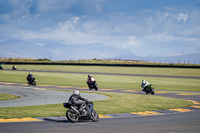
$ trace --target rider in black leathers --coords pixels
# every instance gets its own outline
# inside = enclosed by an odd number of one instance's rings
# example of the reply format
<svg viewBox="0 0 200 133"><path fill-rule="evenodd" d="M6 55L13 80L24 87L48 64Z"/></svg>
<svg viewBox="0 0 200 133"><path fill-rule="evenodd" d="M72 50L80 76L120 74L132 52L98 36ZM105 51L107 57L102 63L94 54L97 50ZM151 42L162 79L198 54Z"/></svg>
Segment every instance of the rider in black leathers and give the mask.
<svg viewBox="0 0 200 133"><path fill-rule="evenodd" d="M27 79L30 83L34 83L32 82L36 79L34 77L30 72L27 77Z"/></svg>
<svg viewBox="0 0 200 133"><path fill-rule="evenodd" d="M77 90L72 92L74 93L70 96L69 101L70 103L74 104L79 107L79 112L82 112L83 110L86 106L85 101L87 101L87 99L84 99L84 98L80 96L80 92ZM78 101L81 100L83 101Z"/></svg>

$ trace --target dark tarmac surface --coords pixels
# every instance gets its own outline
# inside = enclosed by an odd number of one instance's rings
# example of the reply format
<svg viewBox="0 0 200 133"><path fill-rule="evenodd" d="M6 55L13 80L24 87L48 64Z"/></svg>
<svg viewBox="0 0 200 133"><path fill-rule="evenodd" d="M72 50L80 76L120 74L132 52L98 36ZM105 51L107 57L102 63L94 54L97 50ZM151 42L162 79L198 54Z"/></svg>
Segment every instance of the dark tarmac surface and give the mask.
<svg viewBox="0 0 200 133"><path fill-rule="evenodd" d="M7 107L26 106L38 105L53 104L57 104L67 102L69 97L71 96L72 92L56 91L51 90L47 90L43 88L33 87L25 87L20 86L16 87L6 86L0 86L0 93L8 94L12 94L21 96L22 98L17 99L13 100L0 101L0 107ZM103 100L109 98L103 95L94 94L86 93L81 93L81 94L84 98L89 99L92 101L99 100Z"/></svg>
<svg viewBox="0 0 200 133"><path fill-rule="evenodd" d="M104 132L107 133L162 133L199 133L200 129L200 111L192 111L194 112L178 113L165 115L143 116L134 117L120 118L108 118L102 119L98 122L84 121L80 121L76 123L71 123L66 120L60 121L53 121L33 122L11 123L1 123L0 126L0 132L3 133L59 133L93 133L91 132L100 133Z"/></svg>
<svg viewBox="0 0 200 133"><path fill-rule="evenodd" d="M46 121L36 122L20 122L4 123L0 123L0 132L3 133L56 133L54 132L61 133L77 133L81 132L82 133L91 132L100 133L104 132L111 133L134 133L132 132L139 133L156 133L154 132L163 133L200 133L200 109L196 108L189 112L180 112L172 111L169 113L165 112L164 114L158 115L153 115L141 116L135 115L131 116L129 115L111 118L101 118L98 122L86 121L82 120L76 123L70 123L65 117L55 118L42 118ZM175 93L159 93L155 95L162 96L182 99L193 100L200 102L200 95L178 95ZM100 90L99 91L114 92L123 92L118 89L117 91L113 90ZM122 93L129 93L144 94L143 92L124 92ZM43 89L48 87L46 86L37 86L37 88ZM60 88L55 86L49 86L48 88L56 89ZM25 86L21 84L15 84L11 86L20 86ZM63 89L71 90L75 88L61 88ZM2 84L2 86L7 86L6 84ZM187 109L191 109L189 106ZM84 90L86 89L81 89Z"/></svg>

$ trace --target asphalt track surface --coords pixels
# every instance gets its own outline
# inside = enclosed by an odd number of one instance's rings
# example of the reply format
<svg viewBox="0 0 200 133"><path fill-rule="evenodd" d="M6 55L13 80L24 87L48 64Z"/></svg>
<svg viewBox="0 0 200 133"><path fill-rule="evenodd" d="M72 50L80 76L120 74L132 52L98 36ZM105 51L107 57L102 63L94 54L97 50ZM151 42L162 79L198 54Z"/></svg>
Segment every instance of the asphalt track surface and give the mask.
<svg viewBox="0 0 200 133"><path fill-rule="evenodd" d="M21 96L22 98L17 99L13 100L0 101L0 107L8 107L27 106L40 105L51 104L61 104L68 101L68 99L72 93L72 92L55 91L51 90L47 90L43 88L33 87L16 87L0 86L0 93L8 94L12 94ZM81 96L92 101L99 100L103 100L108 98L108 97L101 95L86 93L81 93Z"/></svg>
<svg viewBox="0 0 200 133"><path fill-rule="evenodd" d="M126 115L128 114L121 115L117 115L111 118L101 118L98 122L94 122L85 120L81 120L76 123L71 123L64 117L59 117L37 118L44 121L33 122L35 121L29 122L24 122L0 123L0 133L26 133L24 132L32 133L56 133L54 132L61 133L79 133L79 132L83 133L87 133L91 132L100 133L104 132L111 133L152 133L158 132L159 133L200 133L200 107L198 104L196 108L187 107L186 109L192 110L183 112L179 111L166 111L162 114L154 115ZM187 94L179 95L172 93L159 93L155 95L177 98L182 99L195 100L199 105L200 99L200 95L191 95ZM55 88L71 90L75 88L66 87L46 86L37 86L38 89L32 89L35 91L40 91L46 88L50 88L55 89ZM141 92L125 92L108 89L106 90L101 89L98 91L129 93L144 94ZM12 86L16 86L16 88L22 88L31 89L25 87L27 86L20 84L12 84ZM3 87L7 87L9 83L1 83ZM84 88L79 88L79 90L87 90Z"/></svg>

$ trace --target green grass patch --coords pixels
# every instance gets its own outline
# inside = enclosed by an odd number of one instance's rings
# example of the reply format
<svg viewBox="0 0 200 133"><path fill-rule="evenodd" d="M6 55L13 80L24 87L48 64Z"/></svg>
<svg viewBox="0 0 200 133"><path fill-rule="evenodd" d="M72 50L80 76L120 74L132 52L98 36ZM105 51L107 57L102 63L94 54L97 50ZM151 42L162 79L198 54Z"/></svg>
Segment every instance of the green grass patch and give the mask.
<svg viewBox="0 0 200 133"><path fill-rule="evenodd" d="M94 106L96 111L100 114L110 114L123 113L138 112L145 111L162 110L176 108L187 107L192 105L192 103L188 101L178 99L168 98L151 95L144 95L117 93L116 93L94 92L96 93L104 95L111 97L108 100L94 101ZM0 118L15 118L34 117L39 117L60 116L65 116L66 108L64 108L62 104L51 104L49 105L34 106L16 107L0 108Z"/></svg>
<svg viewBox="0 0 200 133"><path fill-rule="evenodd" d="M16 95L6 94L0 93L0 101L7 100L11 100L20 98L21 97Z"/></svg>
<svg viewBox="0 0 200 133"><path fill-rule="evenodd" d="M100 83L99 87L102 88L123 89L141 89L140 84L141 86L141 81L144 79L150 82L155 87L155 91L158 90L189 91L200 91L200 83L199 79L190 79L170 78L146 77L132 76L125 76L105 75L94 75L95 79ZM40 85L48 85L65 86L86 87L87 87L86 81L87 79L87 74L80 74L60 73L59 73L37 72L33 72L33 74L38 81L37 84ZM0 71L0 81L4 82L25 83L26 83L26 78L28 74L28 72L18 71Z"/></svg>
<svg viewBox="0 0 200 133"><path fill-rule="evenodd" d="M86 72L90 73L94 72L105 73L113 73L132 74L137 74L154 75L159 75L178 76L191 76L200 77L200 69L184 68L164 68L146 67L121 67L103 66L89 66L71 65L17 65L17 69L20 70L37 70L56 71L62 71L81 72ZM4 65L4 68L11 69L13 65Z"/></svg>
<svg viewBox="0 0 200 133"><path fill-rule="evenodd" d="M107 93L106 95L112 98L102 101L95 101L95 109L101 113L99 114L113 114L122 113L139 112L148 111L163 110L177 108L187 107L193 105L193 103L184 100L169 98L163 97L150 95L146 95L130 94L118 93L120 94L112 93ZM106 106L106 107L104 106L105 104Z"/></svg>

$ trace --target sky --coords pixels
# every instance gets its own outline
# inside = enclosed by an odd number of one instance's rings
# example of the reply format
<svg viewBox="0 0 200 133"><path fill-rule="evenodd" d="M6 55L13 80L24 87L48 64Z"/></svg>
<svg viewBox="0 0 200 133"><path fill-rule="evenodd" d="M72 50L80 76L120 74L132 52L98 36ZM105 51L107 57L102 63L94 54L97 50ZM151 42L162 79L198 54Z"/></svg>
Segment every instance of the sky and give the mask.
<svg viewBox="0 0 200 133"><path fill-rule="evenodd" d="M74 46L78 45L99 44L124 50L129 50L135 55L145 57L165 57L200 53L200 0L0 0L0 42L8 40L21 40L31 42L41 46L48 45L48 42L57 42L66 45L70 45Z"/></svg>

